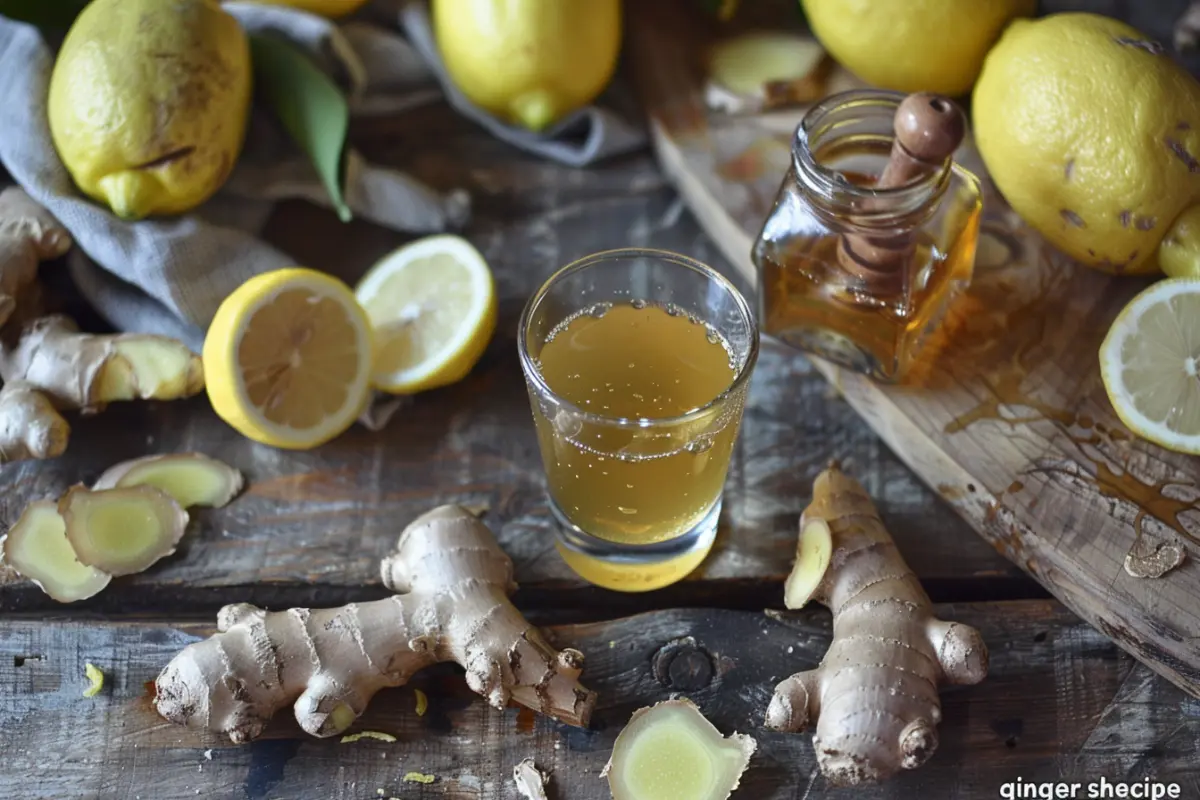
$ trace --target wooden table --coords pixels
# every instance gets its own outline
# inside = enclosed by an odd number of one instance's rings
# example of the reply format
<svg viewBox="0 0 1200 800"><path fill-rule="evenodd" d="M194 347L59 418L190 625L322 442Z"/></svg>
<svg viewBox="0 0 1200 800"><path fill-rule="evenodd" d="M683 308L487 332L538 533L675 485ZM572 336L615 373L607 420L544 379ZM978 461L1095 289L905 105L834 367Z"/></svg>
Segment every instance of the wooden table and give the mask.
<svg viewBox="0 0 1200 800"><path fill-rule="evenodd" d="M574 578L554 552L534 432L516 352L515 329L524 299L558 266L589 252L628 244L673 249L729 269L644 153L586 170L564 168L519 154L439 106L355 129L356 144L369 158L405 169L438 188L466 187L475 199L468 234L495 268L501 297L501 324L483 361L464 383L414 398L382 433L358 428L312 453L279 452L244 440L215 417L205 400L127 408L76 421L70 454L56 462L10 466L0 471L0 519L10 525L27 502L92 479L117 459L193 448L238 465L251 480L247 493L225 510L199 514L179 553L142 575L124 578L88 602L59 607L19 578L0 578L0 798L240 798L284 800L339 798L515 798L511 767L529 755L552 774L552 798L580 800L609 797L600 773L616 735L634 710L677 693L694 699L720 729L754 734L760 748L735 798L850 797L827 787L817 774L809 735L769 733L760 724L775 682L818 663L829 641L829 615L821 608L782 614L782 581L793 557L797 515L808 501L812 478L833 457L862 479L943 616L980 627L992 651L991 675L981 686L945 691L940 750L926 766L854 796L870 798L995 798L1006 781L1154 780L1179 782L1183 797L1200 797L1200 702L1186 696L1087 627L981 540L883 445L799 354L765 343L729 479L719 542L711 558L687 581L654 594L621 595L590 588ZM586 654L585 683L601 695L590 730L569 728L520 710L494 711L468 691L456 667L426 669L408 687L383 692L355 728L392 732L398 742L311 740L284 713L263 739L243 747L164 723L152 710L147 685L180 647L213 630L217 608L246 600L273 608L384 597L377 564L405 523L444 501L487 505L486 520L517 564L518 605L559 643ZM355 277L404 238L363 223L340 224L332 215L303 204L287 204L273 217L269 237L307 264ZM102 667L109 683L97 698L83 699L85 662ZM415 715L413 687L428 693L428 713ZM402 782L408 771L437 776L429 785Z"/></svg>

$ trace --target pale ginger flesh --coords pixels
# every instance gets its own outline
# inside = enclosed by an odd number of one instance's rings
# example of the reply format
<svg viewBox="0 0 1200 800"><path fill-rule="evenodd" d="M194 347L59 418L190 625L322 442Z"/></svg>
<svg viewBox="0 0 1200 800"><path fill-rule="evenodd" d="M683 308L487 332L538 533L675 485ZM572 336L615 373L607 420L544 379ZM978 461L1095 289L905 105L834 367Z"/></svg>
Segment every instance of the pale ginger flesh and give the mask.
<svg viewBox="0 0 1200 800"><path fill-rule="evenodd" d="M50 399L31 384L23 381L7 382L0 391L0 464L30 459L45 459L57 457L65 451L70 435L69 425L54 407Z"/></svg>
<svg viewBox="0 0 1200 800"><path fill-rule="evenodd" d="M54 600L64 603L74 602L92 597L107 587L112 578L110 574L80 563L66 535L66 525L58 511L56 501L32 502L0 542L5 563L24 577L32 581Z"/></svg>
<svg viewBox="0 0 1200 800"><path fill-rule="evenodd" d="M141 572L162 558L173 554L187 527L188 515L172 497L150 486L139 486L95 491L79 486L69 490L59 501L58 510L65 523L67 537L80 563L102 570L112 576L121 576Z"/></svg>
<svg viewBox="0 0 1200 800"><path fill-rule="evenodd" d="M114 576L140 571L175 551L189 520L183 508L198 505L221 506L231 501L244 484L240 472L221 462L197 453L153 455L121 463L106 471L91 490L75 486L59 499L32 502L0 543L5 562L21 575L33 581L56 601L73 602L91 597L105 588Z"/></svg>
<svg viewBox="0 0 1200 800"><path fill-rule="evenodd" d="M833 612L833 640L820 666L794 675L777 686L765 718L768 727L785 732L814 728L813 742L819 767L831 785L842 786L882 781L902 769L917 768L935 752L940 711L939 684L976 684L987 675L988 652L979 632L968 626L935 618L928 597L894 545L865 489L834 464L816 478L812 502L801 518L803 537L816 537L806 544L802 538L797 561L785 589L788 607L799 607L811 596ZM828 548L817 541L825 529L831 534Z"/></svg>
<svg viewBox="0 0 1200 800"><path fill-rule="evenodd" d="M193 396L204 389L202 361L181 342L167 337L136 334L83 334L69 318L55 315L40 318L6 334L5 346L0 351L0 376L6 381L27 381L52 398L58 408L98 409L111 402L139 399L169 400Z"/></svg>
<svg viewBox="0 0 1200 800"><path fill-rule="evenodd" d="M237 743L258 737L277 710L292 704L299 725L312 736L327 737L345 732L381 688L402 686L421 668L448 660L464 666L468 685L498 709L511 700L572 725L586 726L596 697L578 683L583 657L577 650L555 651L511 603L513 565L484 524L460 506L442 506L418 518L401 533L395 550L382 561L383 583L397 595L386 599L323 610L297 609L271 613L247 604L227 606L218 614L218 634L188 646L167 665L156 681L156 708L163 717L178 724L224 733Z"/></svg>
<svg viewBox="0 0 1200 800"><path fill-rule="evenodd" d="M220 461L198 453L181 453L147 456L118 464L105 471L92 487L96 490L148 485L172 496L184 509L196 506L223 507L233 500L244 486L244 479L239 471Z"/></svg>
<svg viewBox="0 0 1200 800"><path fill-rule="evenodd" d="M665 701L636 711L615 741L610 759L602 774L606 777L614 800L725 800L738 786L756 748L756 741L748 735L735 733L726 739L690 700L682 699Z"/></svg>

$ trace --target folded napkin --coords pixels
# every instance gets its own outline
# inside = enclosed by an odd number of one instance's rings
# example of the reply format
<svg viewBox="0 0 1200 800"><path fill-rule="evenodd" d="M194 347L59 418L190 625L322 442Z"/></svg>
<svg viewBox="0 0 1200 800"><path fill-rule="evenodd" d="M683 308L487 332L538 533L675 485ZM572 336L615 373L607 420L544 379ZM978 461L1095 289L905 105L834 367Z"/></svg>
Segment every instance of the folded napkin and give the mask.
<svg viewBox="0 0 1200 800"><path fill-rule="evenodd" d="M46 100L56 49L35 27L0 18L0 161L17 183L59 218L78 244L69 266L80 289L101 315L120 330L176 335L198 351L206 328L222 299L255 274L296 263L289 255L257 238L276 201L299 197L329 207L331 201L306 156L292 143L268 109L254 105L242 154L227 184L203 206L184 216L125 222L78 192L53 147L46 118ZM644 146L645 132L616 112L597 107L580 110L541 136L510 126L473 106L450 82L437 55L425 3L376 1L363 15L341 25L294 8L229 1L223 5L251 34L281 36L310 54L314 62L345 89L353 117L403 114L406 110L444 97L456 110L515 147L568 165L582 166ZM398 231L420 234L461 228L469 216L469 198L463 189L439 193L403 173L370 163L351 148L347 153L343 197L356 216ZM335 273L336 265L312 264Z"/></svg>

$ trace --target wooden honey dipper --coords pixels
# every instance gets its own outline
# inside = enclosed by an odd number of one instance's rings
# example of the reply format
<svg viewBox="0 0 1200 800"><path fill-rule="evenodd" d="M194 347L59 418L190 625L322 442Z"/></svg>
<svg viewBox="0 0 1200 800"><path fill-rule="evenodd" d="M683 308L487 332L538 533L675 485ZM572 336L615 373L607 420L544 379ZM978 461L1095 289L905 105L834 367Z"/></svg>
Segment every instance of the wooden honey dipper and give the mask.
<svg viewBox="0 0 1200 800"><path fill-rule="evenodd" d="M918 178L941 170L947 160L959 146L965 134L965 121L962 113L954 103L945 97L928 93L914 93L905 98L898 107L894 119L894 138L888 162L873 188L888 189L903 187ZM859 234L844 234L839 241L838 261L852 274L878 289L900 288L904 277L904 269L915 247L914 237L909 233L884 237L870 237Z"/></svg>

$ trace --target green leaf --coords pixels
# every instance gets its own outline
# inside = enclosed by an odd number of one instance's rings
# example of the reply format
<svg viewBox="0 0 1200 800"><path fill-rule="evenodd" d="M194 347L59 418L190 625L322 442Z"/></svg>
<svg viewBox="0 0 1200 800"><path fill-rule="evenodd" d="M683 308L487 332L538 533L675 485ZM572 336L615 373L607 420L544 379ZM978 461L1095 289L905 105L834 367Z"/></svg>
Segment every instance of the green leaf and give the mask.
<svg viewBox="0 0 1200 800"><path fill-rule="evenodd" d="M0 15L13 20L29 23L44 29L68 29L81 11L88 4L89 0L0 0Z"/></svg>
<svg viewBox="0 0 1200 800"><path fill-rule="evenodd" d="M349 124L349 111L347 102L339 87L300 50L283 40L265 35L252 35L250 39L256 87L269 102L290 135L312 160L341 220L345 222L352 220L352 213L344 200L341 180L342 160Z"/></svg>

